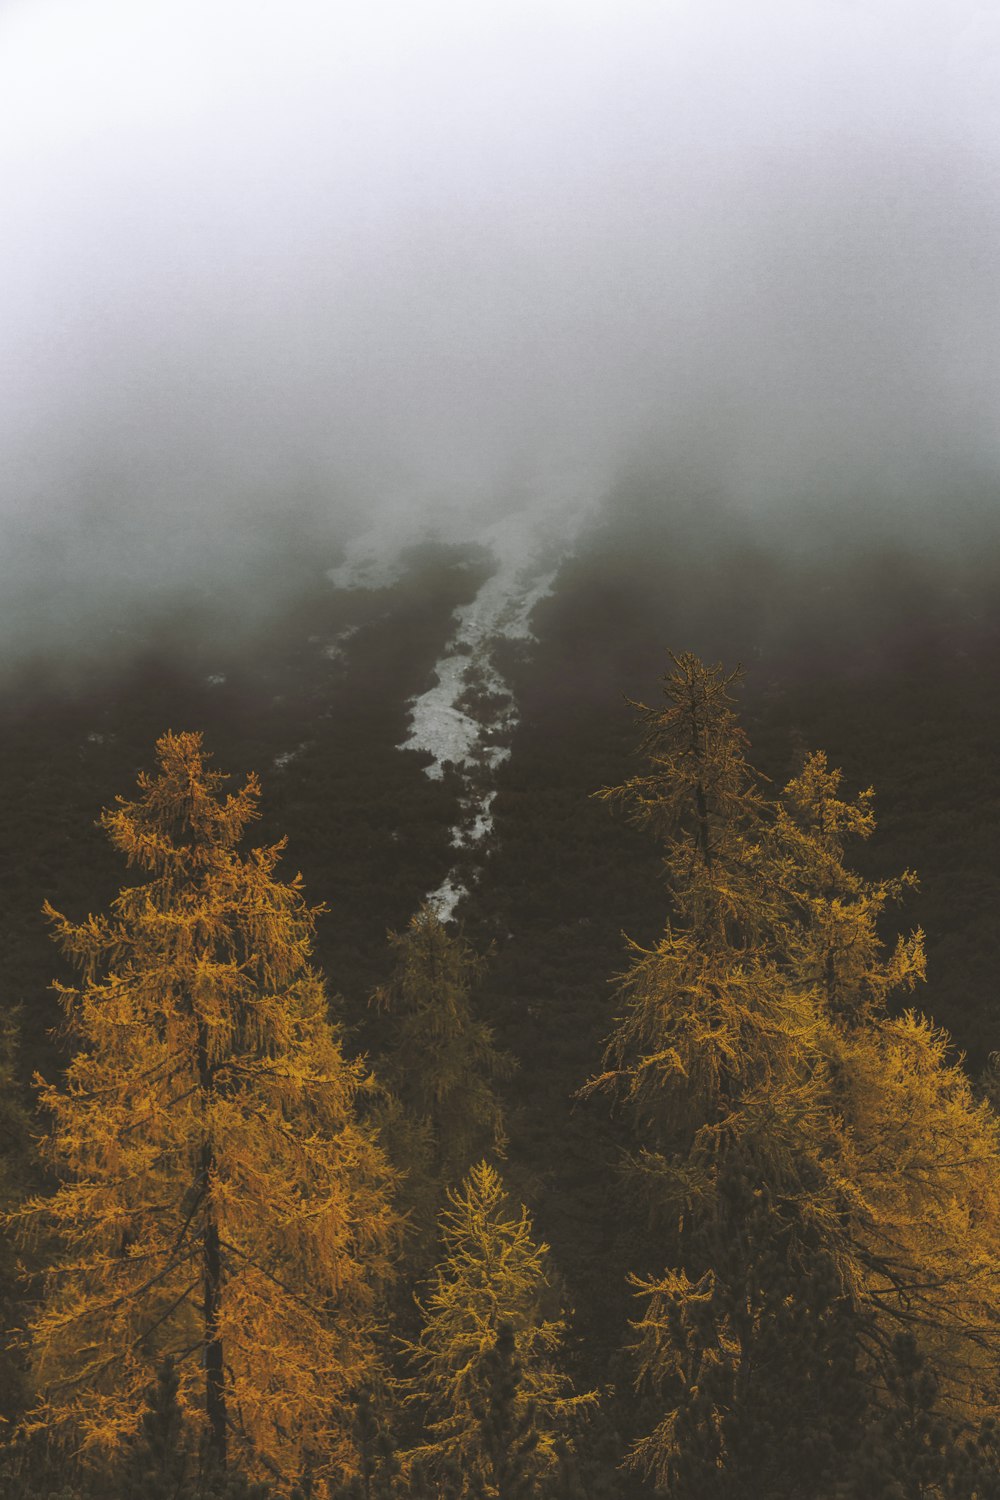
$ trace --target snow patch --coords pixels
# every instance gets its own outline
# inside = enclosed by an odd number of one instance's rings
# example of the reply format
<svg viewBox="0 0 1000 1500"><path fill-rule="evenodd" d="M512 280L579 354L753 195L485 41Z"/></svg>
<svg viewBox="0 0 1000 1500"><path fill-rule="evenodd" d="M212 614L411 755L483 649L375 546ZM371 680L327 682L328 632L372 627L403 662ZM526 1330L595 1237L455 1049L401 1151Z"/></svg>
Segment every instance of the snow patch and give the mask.
<svg viewBox="0 0 1000 1500"><path fill-rule="evenodd" d="M282 770L304 753L308 746L308 742L303 742L293 748L280 753L273 758L272 765L275 770Z"/></svg>
<svg viewBox="0 0 1000 1500"><path fill-rule="evenodd" d="M440 541L482 549L495 563L474 599L454 612L452 633L434 669L432 685L409 702L409 733L398 748L429 754L428 778L441 780L448 766L458 773L462 784L459 819L451 832L451 845L465 857L427 898L442 920L450 920L470 885L466 871L468 852L485 846L494 830L495 772L511 755L510 741L520 719L513 691L500 670L495 649L504 642L532 643L531 618L538 603L550 594L561 564L572 554L580 532L601 497L590 476L566 478L522 494L517 505L499 520L484 519L483 510L465 512L440 510L436 527L413 519L427 511L404 502L383 514L378 527L349 543L343 563L327 575L338 588L388 588L405 574L405 552L419 542Z"/></svg>
<svg viewBox="0 0 1000 1500"><path fill-rule="evenodd" d="M346 543L343 561L326 574L337 589L374 591L392 587L406 572L405 555L408 549L435 535L425 518L427 509L415 496L403 495L379 508L376 523L370 528Z"/></svg>
<svg viewBox="0 0 1000 1500"><path fill-rule="evenodd" d="M332 662L343 662L347 655L347 644L359 631L360 626L354 625L339 632L334 639L323 647L323 655Z"/></svg>

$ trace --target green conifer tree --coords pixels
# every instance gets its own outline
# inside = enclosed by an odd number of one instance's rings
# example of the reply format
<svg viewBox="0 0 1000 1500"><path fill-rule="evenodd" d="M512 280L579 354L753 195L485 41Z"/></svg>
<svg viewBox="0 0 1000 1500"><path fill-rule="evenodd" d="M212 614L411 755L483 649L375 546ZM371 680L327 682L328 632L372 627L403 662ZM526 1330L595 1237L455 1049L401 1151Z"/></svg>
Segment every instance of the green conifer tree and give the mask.
<svg viewBox="0 0 1000 1500"><path fill-rule="evenodd" d="M186 1422L178 1400L179 1378L174 1362L169 1355L161 1362L155 1381L147 1391L145 1410L127 1462L122 1489L122 1500L186 1500L195 1487L196 1466Z"/></svg>
<svg viewBox="0 0 1000 1500"><path fill-rule="evenodd" d="M400 1466L393 1434L387 1416L390 1405L387 1387L383 1384L378 1386L367 1385L361 1389L356 1403L355 1430L360 1472L354 1482L354 1488L360 1500L387 1500L395 1492Z"/></svg>
<svg viewBox="0 0 1000 1500"><path fill-rule="evenodd" d="M393 1160L406 1172L401 1201L411 1210L420 1246L426 1255L445 1190L459 1181L477 1157L503 1144L503 1113L494 1085L512 1072L513 1060L496 1047L491 1029L473 1013L473 992L485 964L460 934L451 934L433 910L425 904L411 920L406 932L388 935L396 959L391 977L372 999L392 1020L391 1050L382 1063L381 1076L390 1096L382 1119L382 1134Z"/></svg>
<svg viewBox="0 0 1000 1500"><path fill-rule="evenodd" d="M506 1318L498 1326L493 1347L485 1353L481 1363L482 1387L474 1410L478 1420L486 1481L499 1500L526 1500L535 1490L537 1475L536 1451L540 1438L537 1408L533 1399L523 1400L523 1370L517 1351L513 1326Z"/></svg>
<svg viewBox="0 0 1000 1500"><path fill-rule="evenodd" d="M985 1418L975 1433L967 1435L959 1442L954 1458L948 1500L1000 1500L1000 1428L995 1417Z"/></svg>

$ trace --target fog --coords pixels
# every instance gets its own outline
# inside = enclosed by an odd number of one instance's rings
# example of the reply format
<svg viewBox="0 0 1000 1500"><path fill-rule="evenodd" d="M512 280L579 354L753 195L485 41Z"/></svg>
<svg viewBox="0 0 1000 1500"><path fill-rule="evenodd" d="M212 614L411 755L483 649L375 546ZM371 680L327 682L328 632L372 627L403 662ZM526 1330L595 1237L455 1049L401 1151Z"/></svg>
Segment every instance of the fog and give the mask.
<svg viewBox="0 0 1000 1500"><path fill-rule="evenodd" d="M0 646L10 656L37 642L66 650L112 612L198 588L222 593L251 615L281 593L299 555L334 561L338 541L388 506L432 518L458 506L493 514L552 483L609 492L636 463L661 475L664 507L683 487L801 527L850 498L905 533L945 537L956 496L994 506L1000 462L1000 196L1000 12L965 0L789 0L789 4L612 0L382 0L369 4L210 0L9 0L0 14L0 304L2 319Z"/></svg>

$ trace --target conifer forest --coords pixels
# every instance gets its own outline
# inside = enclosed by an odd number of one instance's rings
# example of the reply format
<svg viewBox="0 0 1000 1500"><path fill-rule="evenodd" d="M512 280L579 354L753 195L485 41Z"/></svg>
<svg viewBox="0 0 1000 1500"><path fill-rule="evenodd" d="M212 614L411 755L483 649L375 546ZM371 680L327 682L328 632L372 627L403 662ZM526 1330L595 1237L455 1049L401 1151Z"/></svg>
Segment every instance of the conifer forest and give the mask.
<svg viewBox="0 0 1000 1500"><path fill-rule="evenodd" d="M1000 1493L997 1318L1000 1313L1000 1132L987 991L947 945L953 868L922 825L963 815L948 791L924 799L921 743L899 748L931 697L974 709L952 668L969 601L921 661L853 661L817 695L814 649L782 662L783 684L687 652L638 648L626 695L611 691L619 650L574 685L565 655L591 660L606 627L590 566L608 567L608 532L572 564L509 667L527 711L497 778L497 839L489 855L471 850L456 912L419 893L451 858L441 821L448 781L436 784L414 754L410 785L377 787L350 734L380 738L392 665L371 657L355 681L323 657L335 714L291 760L273 751L292 714L313 710L317 646L279 642L270 667L287 689L300 672L302 701L271 704L263 647L255 684L208 686L199 655L171 674L151 656L129 680L81 694L27 680L5 695L8 848L22 823L34 829L33 859L9 889L6 940L18 987L4 1026L2 1470L11 1500L234 1496L755 1497L984 1499ZM416 559L420 585L318 600L310 623L337 626L337 608L389 606L378 652L400 638L398 616L479 586L464 560L449 551ZM191 714L199 699L210 726L147 736L150 711ZM972 768L994 725L987 716L958 748L953 724L934 721ZM891 773L887 797L868 787L855 735ZM984 898L965 913L963 947L990 928ZM813 737L834 722L847 773ZM887 801L898 829L884 842L876 813ZM973 630L978 673L993 648ZM701 634L732 628L714 611ZM979 818L996 818L984 786Z"/></svg>
<svg viewBox="0 0 1000 1500"><path fill-rule="evenodd" d="M0 18L0 1500L1000 1500L1000 116L1000 6L965 0L5 0Z"/></svg>

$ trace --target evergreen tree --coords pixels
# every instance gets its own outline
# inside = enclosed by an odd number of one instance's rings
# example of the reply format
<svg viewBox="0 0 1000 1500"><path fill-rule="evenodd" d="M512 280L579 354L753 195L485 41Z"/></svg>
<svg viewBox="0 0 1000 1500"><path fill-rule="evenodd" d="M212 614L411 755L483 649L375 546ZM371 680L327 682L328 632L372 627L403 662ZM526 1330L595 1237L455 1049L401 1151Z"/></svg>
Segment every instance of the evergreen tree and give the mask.
<svg viewBox="0 0 1000 1500"><path fill-rule="evenodd" d="M923 951L919 932L885 955L876 930L879 915L913 878L870 884L845 865L845 843L872 830L871 792L845 802L823 756L810 756L779 798L751 769L728 691L734 679L688 655L675 658L662 709L641 707L647 772L604 792L662 840L671 910L664 937L649 951L636 948L621 987L624 1011L608 1046L606 1071L589 1086L612 1089L631 1115L638 1143L630 1163L671 1269L636 1281L644 1304L636 1348L639 1381L661 1401L662 1418L635 1448L634 1462L681 1499L831 1495L846 1482L845 1459L871 1425L870 1410L894 1407L890 1373L895 1333L909 1328L940 1386L940 1411L954 1432L981 1413L996 1387L992 1329L1000 1309L998 1123L946 1055L947 1040L917 1016L889 1017L887 1002L923 977Z"/></svg>
<svg viewBox="0 0 1000 1500"><path fill-rule="evenodd" d="M939 1382L921 1352L912 1332L899 1332L895 1337L886 1371L888 1407L871 1441L864 1446L857 1468L854 1491L861 1496L884 1496L886 1500L922 1500L945 1493L954 1458L948 1427L937 1410Z"/></svg>
<svg viewBox="0 0 1000 1500"><path fill-rule="evenodd" d="M360 1062L348 1060L328 1019L323 984L308 962L316 912L304 903L299 877L283 884L274 874L283 845L240 852L240 837L257 813L258 782L226 795L195 734L167 734L158 743L159 773L139 777L139 797L104 812L101 821L114 843L146 879L121 891L109 913L77 924L50 909L59 944L83 972L80 988L60 987L68 1036L77 1047L62 1086L42 1084L41 1103L54 1120L45 1155L63 1182L54 1196L34 1198L17 1215L22 1230L51 1234L56 1248L45 1305L32 1325L33 1371L40 1397L31 1421L54 1431L70 1426L85 1451L119 1451L140 1422L144 1389L166 1355L175 1363L179 1409L196 1423L219 1474L235 1464L287 1490L308 1452L322 1454L324 1475L351 1475L357 1466L349 1397L372 1369L379 1284L388 1272L396 1225L387 1197L392 1177L356 1106L369 1081Z"/></svg>
<svg viewBox="0 0 1000 1500"><path fill-rule="evenodd" d="M393 1019L393 1050L385 1068L385 1082L391 1086L414 1121L427 1127L431 1137L432 1171L445 1182L462 1177L477 1153L494 1148L503 1135L502 1111L492 1083L510 1074L514 1061L496 1048L491 1028L474 1016L472 994L486 963L460 935L452 935L431 907L425 905L415 914L405 932L388 934L396 958L390 981L376 993L375 1003Z"/></svg>
<svg viewBox="0 0 1000 1500"><path fill-rule="evenodd" d="M513 1325L505 1319L498 1326L494 1345L484 1356L481 1363L482 1387L475 1411L479 1424L482 1452L488 1481L499 1500L526 1500L535 1489L536 1469L535 1454L540 1437L536 1406L533 1400L522 1400L523 1370L517 1352Z"/></svg>
<svg viewBox="0 0 1000 1500"><path fill-rule="evenodd" d="M42 1435L16 1432L0 1446L0 1494L7 1500L93 1500L92 1490L83 1488L71 1457L56 1443L48 1443Z"/></svg>
<svg viewBox="0 0 1000 1500"><path fill-rule="evenodd" d="M502 1145L503 1115L494 1084L512 1072L513 1059L496 1048L491 1029L474 1015L472 993L485 964L460 935L452 935L431 908L425 904L412 919L405 933L388 935L396 959L391 979L372 999L392 1020L392 1047L380 1070L390 1096L383 1117L383 1135L392 1157L405 1172L402 1201L409 1207L425 1250L446 1189L461 1179L477 1156Z"/></svg>
<svg viewBox="0 0 1000 1500"><path fill-rule="evenodd" d="M965 1437L958 1446L953 1461L948 1500L1000 1500L1000 1430L994 1415L983 1420L975 1434Z"/></svg>
<svg viewBox="0 0 1000 1500"><path fill-rule="evenodd" d="M379 1387L366 1386L360 1391L356 1408L355 1429L360 1471L354 1482L354 1490L360 1500L387 1500L395 1491L395 1483L400 1467L392 1432L386 1419L386 1390L384 1385Z"/></svg>
<svg viewBox="0 0 1000 1500"><path fill-rule="evenodd" d="M475 1166L459 1189L449 1192L449 1208L440 1216L444 1258L435 1273L424 1309L424 1330L410 1350L416 1369L411 1392L426 1413L430 1440L407 1456L418 1472L443 1480L457 1469L463 1477L462 1495L482 1494L501 1500L516 1500L557 1470L557 1442L578 1409L591 1403L592 1396L575 1396L558 1362L566 1326L562 1318L545 1316L550 1294L545 1266L548 1246L535 1244L527 1211L510 1212L498 1173L485 1162Z"/></svg>
<svg viewBox="0 0 1000 1500"><path fill-rule="evenodd" d="M185 1500L194 1486L196 1469L183 1413L178 1398L179 1376L169 1354L161 1363L154 1384L147 1390L146 1407L126 1466L121 1500Z"/></svg>

